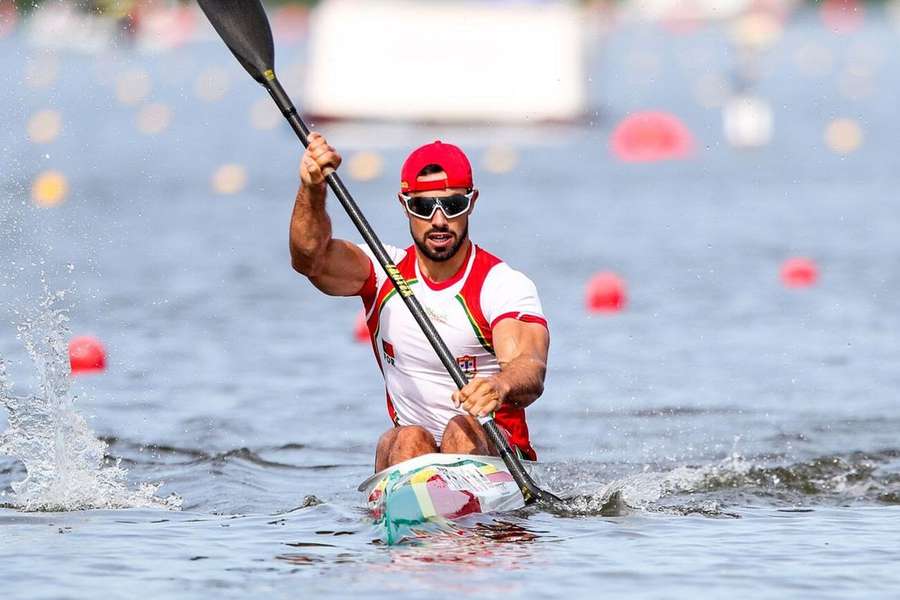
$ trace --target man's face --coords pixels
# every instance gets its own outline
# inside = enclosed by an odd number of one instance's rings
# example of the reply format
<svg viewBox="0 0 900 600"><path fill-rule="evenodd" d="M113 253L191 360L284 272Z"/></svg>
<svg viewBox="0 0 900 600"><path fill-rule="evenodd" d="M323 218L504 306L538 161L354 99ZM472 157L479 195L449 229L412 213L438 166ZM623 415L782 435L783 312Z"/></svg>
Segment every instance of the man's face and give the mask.
<svg viewBox="0 0 900 600"><path fill-rule="evenodd" d="M467 212L452 219L448 219L440 208L436 210L430 219L424 219L411 214L406 210L410 225L410 231L415 244L425 257L433 261L440 262L447 261L457 254L463 244L468 237L468 219L473 209L475 198ZM457 194L465 194L468 190L461 188L448 188L450 189L412 193L411 196L445 197ZM444 172L419 177L419 181L442 180L446 178Z"/></svg>

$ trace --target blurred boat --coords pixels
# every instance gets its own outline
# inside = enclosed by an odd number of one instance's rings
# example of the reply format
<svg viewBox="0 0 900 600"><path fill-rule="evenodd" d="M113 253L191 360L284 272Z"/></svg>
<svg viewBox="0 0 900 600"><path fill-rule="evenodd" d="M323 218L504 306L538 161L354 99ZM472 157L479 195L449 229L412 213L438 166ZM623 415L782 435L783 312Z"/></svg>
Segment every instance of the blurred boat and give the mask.
<svg viewBox="0 0 900 600"><path fill-rule="evenodd" d="M503 122L572 121L586 114L586 71L584 61L582 10L579 4L563 0L494 2L488 3L469 0L422 1L406 0L325 0L311 13L309 65L304 92L303 111L321 118L448 122Z"/></svg>
<svg viewBox="0 0 900 600"><path fill-rule="evenodd" d="M699 21L705 21L727 19L735 17L753 5L753 0L631 0L624 4L623 11L627 14L636 16L643 19L668 21L689 19Z"/></svg>
<svg viewBox="0 0 900 600"><path fill-rule="evenodd" d="M58 51L63 50L95 54L109 49L115 42L119 33L118 21L84 11L71 4L59 3L45 3L36 8L25 23L25 31L28 42L31 46L44 50Z"/></svg>

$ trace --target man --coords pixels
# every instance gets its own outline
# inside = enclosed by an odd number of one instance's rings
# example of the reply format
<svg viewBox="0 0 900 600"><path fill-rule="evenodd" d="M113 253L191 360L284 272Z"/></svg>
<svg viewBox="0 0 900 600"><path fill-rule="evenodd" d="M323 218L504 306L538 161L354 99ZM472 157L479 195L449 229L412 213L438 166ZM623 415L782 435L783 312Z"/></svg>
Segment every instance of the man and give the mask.
<svg viewBox="0 0 900 600"><path fill-rule="evenodd" d="M385 246L470 382L459 391L368 247L333 238L330 219L325 208L326 190L325 175L341 165L341 157L320 134L312 133L300 167L301 185L297 195L290 228L292 266L328 296L361 296L375 353L386 383L388 412L395 425L380 437L376 453L376 471L425 453L497 454L475 417L492 414L513 448L526 458L537 459L530 442L524 409L542 395L550 336L534 284L526 277L469 241L469 219L478 198L469 161L458 147L438 141L415 150L402 165L400 203L408 219L414 244L405 250Z"/></svg>

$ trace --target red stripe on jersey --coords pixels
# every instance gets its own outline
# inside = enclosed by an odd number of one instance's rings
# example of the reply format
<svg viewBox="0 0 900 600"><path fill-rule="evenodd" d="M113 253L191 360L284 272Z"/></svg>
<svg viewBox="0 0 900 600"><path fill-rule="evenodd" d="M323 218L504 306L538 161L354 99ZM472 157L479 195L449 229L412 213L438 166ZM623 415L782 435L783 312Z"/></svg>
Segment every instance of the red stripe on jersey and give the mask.
<svg viewBox="0 0 900 600"><path fill-rule="evenodd" d="M474 245L470 243L467 252L465 259L456 273L448 279L440 282L434 282L423 273L421 273L421 278L431 290L440 291L450 287L461 280L468 266L469 261Z"/></svg>
<svg viewBox="0 0 900 600"><path fill-rule="evenodd" d="M386 400L388 413L391 420L394 423L395 427L399 425L398 417L391 398L389 393L386 389Z"/></svg>
<svg viewBox="0 0 900 600"><path fill-rule="evenodd" d="M387 278L383 283L376 296L374 304L375 308L367 321L367 326L371 335L374 336L378 328L382 305L386 298L394 289L391 279ZM406 253L404 257L396 266L401 275L405 280L410 280L415 278L415 267L416 255L414 245L406 249ZM367 312L372 308L369 305Z"/></svg>
<svg viewBox="0 0 900 600"><path fill-rule="evenodd" d="M492 329L502 320L510 318L529 323L536 323L542 325L546 328L548 328L548 323L546 319L537 315L518 312L508 312L500 315L491 322L490 327Z"/></svg>

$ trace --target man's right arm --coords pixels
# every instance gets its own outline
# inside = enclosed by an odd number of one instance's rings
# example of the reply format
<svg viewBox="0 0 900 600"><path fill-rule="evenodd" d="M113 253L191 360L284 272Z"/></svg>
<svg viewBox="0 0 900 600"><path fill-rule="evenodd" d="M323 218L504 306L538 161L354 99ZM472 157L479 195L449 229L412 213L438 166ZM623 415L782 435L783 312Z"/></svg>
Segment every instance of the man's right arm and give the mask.
<svg viewBox="0 0 900 600"><path fill-rule="evenodd" d="M308 277L318 289L327 294L337 296L353 296L363 287L371 272L371 261L359 247L345 240L333 239L331 222L325 208L327 186L325 182L325 175L338 168L342 158L319 133L311 133L309 137L310 143L301 160L301 184L296 198L290 226L290 247L293 269Z"/></svg>

